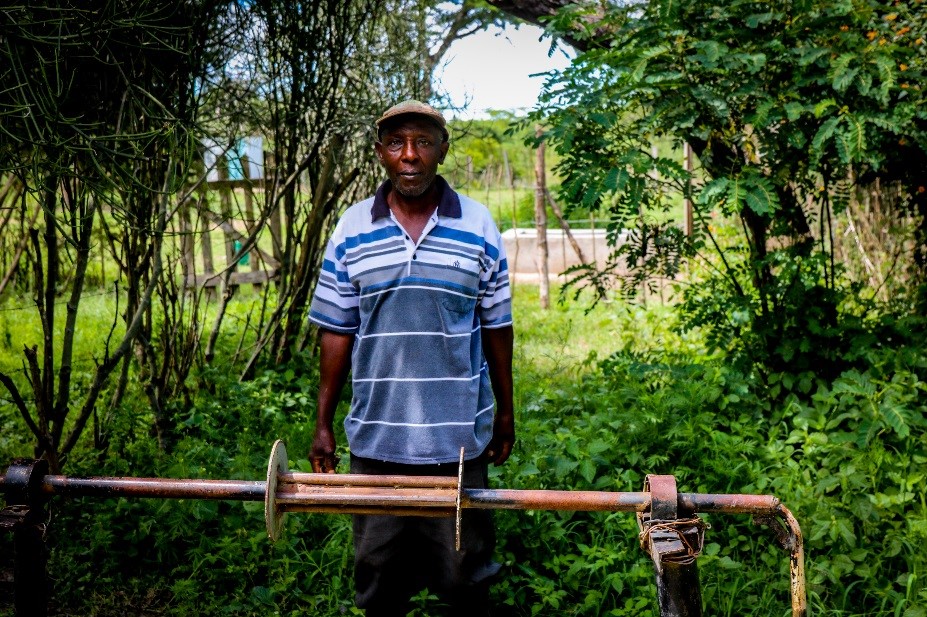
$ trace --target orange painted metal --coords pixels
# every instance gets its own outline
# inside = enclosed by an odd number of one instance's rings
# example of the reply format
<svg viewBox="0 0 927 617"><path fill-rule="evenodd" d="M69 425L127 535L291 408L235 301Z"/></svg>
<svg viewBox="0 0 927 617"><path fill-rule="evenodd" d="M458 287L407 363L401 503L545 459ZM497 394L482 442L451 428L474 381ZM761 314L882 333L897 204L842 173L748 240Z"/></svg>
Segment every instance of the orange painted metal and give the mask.
<svg viewBox="0 0 927 617"><path fill-rule="evenodd" d="M268 497L268 484L261 481L108 477L79 478L48 474L29 486L29 491L44 498L56 495L107 497L146 497L153 498L263 501L269 497L271 505L281 512L309 512L353 514L386 514L410 516L453 516L462 509L606 511L643 513L652 510L652 492L620 492L490 489L461 489L455 477L409 476L375 476L344 474L316 474L285 471L276 474L276 490ZM765 495L678 493L675 504L662 504L660 508L687 516L697 513L748 514L781 522L784 527L774 528L791 559L792 617L806 616L804 561L801 532L796 520L775 496ZM0 493L12 493L26 489L13 466L0 479Z"/></svg>

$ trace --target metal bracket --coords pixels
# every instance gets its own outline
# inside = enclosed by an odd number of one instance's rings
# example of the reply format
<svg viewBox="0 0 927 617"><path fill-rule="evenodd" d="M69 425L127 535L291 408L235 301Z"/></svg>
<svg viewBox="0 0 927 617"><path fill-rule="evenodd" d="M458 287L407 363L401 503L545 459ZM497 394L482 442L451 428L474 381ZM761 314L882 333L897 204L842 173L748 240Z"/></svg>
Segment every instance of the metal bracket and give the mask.
<svg viewBox="0 0 927 617"><path fill-rule="evenodd" d="M43 481L49 470L48 462L44 460L22 459L14 459L6 470L5 483L12 488L6 489L7 495L5 499L8 505L33 505L45 503L48 498L42 495L41 488Z"/></svg>
<svg viewBox="0 0 927 617"><path fill-rule="evenodd" d="M637 518L641 548L646 551L653 561L657 573L662 574L664 561L685 565L694 562L703 547L706 524L696 516L683 518L678 518L678 495L674 476L664 475L649 475L645 477L644 492L650 492L651 498L650 512L639 512Z"/></svg>
<svg viewBox="0 0 927 617"><path fill-rule="evenodd" d="M672 522L676 520L678 507L676 481L673 476L651 474L645 477L643 490L650 493L650 511L637 513L637 518L641 547L652 559L657 573L662 573L662 562L665 557L676 555L685 550L683 544L677 533L667 528L654 528L655 524Z"/></svg>

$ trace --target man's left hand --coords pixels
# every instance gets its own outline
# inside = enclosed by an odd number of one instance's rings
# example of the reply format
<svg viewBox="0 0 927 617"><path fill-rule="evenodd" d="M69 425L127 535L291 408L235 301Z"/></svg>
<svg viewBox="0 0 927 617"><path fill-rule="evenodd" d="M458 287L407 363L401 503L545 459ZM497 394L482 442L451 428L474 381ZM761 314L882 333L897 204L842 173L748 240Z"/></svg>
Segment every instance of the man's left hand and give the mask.
<svg viewBox="0 0 927 617"><path fill-rule="evenodd" d="M502 465L509 457L515 441L514 418L512 414L497 414L494 425L493 436L487 448L486 453L489 460L493 462L496 466Z"/></svg>

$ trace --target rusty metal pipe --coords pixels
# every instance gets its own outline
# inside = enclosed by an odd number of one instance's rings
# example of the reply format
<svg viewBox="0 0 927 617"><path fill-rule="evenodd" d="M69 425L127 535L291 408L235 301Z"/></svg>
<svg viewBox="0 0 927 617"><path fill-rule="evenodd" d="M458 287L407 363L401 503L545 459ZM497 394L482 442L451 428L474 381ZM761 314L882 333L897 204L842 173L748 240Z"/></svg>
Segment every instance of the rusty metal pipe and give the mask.
<svg viewBox="0 0 927 617"><path fill-rule="evenodd" d="M306 513L339 514L352 515L356 514L375 515L410 516L428 518L449 518L455 516L455 508L441 508L433 507L421 508L394 506L384 507L353 505L349 507L332 504L280 504L280 510L289 513Z"/></svg>
<svg viewBox="0 0 927 617"><path fill-rule="evenodd" d="M477 509L546 510L601 511L613 511L636 512L646 510L650 505L650 494L641 492L619 492L613 493L588 491L535 490L491 489L464 489L461 507Z"/></svg>
<svg viewBox="0 0 927 617"><path fill-rule="evenodd" d="M445 476L406 476L384 475L380 476L356 474L307 473L297 472L286 472L278 474L278 483L309 485L334 486L358 486L397 487L410 488L414 487L427 488L457 488L457 478Z"/></svg>
<svg viewBox="0 0 927 617"><path fill-rule="evenodd" d="M263 501L266 485L262 481L112 477L74 477L49 475L44 477L39 490L46 495L94 496L101 497L146 497L155 498ZM464 489L463 508L527 510L531 509L640 512L650 508L650 494L645 492L614 492L504 489ZM439 477L369 476L338 474L287 473L280 476L281 483L297 485L380 487L393 491L405 488L451 488L456 486L456 478ZM709 494L679 493L679 510L700 513L780 514L781 503L775 496L763 495ZM6 484L0 478L0 492Z"/></svg>
<svg viewBox="0 0 927 617"><path fill-rule="evenodd" d="M307 490L301 487L283 486L278 488L276 495L276 505L303 505L310 506L328 504L337 504L345 506L388 506L422 508L454 508L456 504L456 491L445 489L385 489L377 487L327 487L323 489Z"/></svg>
<svg viewBox="0 0 927 617"><path fill-rule="evenodd" d="M801 530L797 520L785 506L780 504L777 513L782 519L788 532L788 549L790 553L790 592L793 617L806 617L807 613L806 582L804 564L803 539Z"/></svg>
<svg viewBox="0 0 927 617"><path fill-rule="evenodd" d="M260 481L142 478L120 477L93 477L79 478L57 475L44 476L40 491L46 495L61 495L107 497L139 497L181 499L264 501L266 484Z"/></svg>
<svg viewBox="0 0 927 617"><path fill-rule="evenodd" d="M779 499L770 495L720 494L678 493L678 507L680 512L697 513L755 514L776 514L781 503Z"/></svg>
<svg viewBox="0 0 927 617"><path fill-rule="evenodd" d="M135 497L261 501L265 495L266 485L262 481L112 477L75 477L48 475L43 478L39 491L46 495L97 496L102 497ZM614 492L499 489L464 489L464 508L525 510L532 509L641 512L650 508L650 494L645 492ZM280 483L295 485L381 487L393 490L405 488L456 488L456 477L367 476L352 474L317 474L289 472L280 474ZM767 495L751 495L679 493L679 507L681 511L712 513L779 514L781 503L776 497ZM0 477L0 493L7 486L6 477Z"/></svg>
<svg viewBox="0 0 927 617"><path fill-rule="evenodd" d="M280 511L358 514L392 514L408 516L453 516L457 510L458 479L451 477L366 476L347 474L311 474L285 471L285 463L274 477L273 488L268 496L271 474L266 483L261 481L110 477L76 477L40 475L26 482L19 476L15 464L0 480L0 493L28 493L37 498L57 495L260 501L275 500ZM464 489L460 490L459 508L485 509L649 512L653 506L651 492L617 492L487 489ZM791 512L774 496L760 495L678 493L675 502L680 513L749 514L779 518L784 526L784 545L790 554L792 617L805 617L807 613L803 545L800 527Z"/></svg>

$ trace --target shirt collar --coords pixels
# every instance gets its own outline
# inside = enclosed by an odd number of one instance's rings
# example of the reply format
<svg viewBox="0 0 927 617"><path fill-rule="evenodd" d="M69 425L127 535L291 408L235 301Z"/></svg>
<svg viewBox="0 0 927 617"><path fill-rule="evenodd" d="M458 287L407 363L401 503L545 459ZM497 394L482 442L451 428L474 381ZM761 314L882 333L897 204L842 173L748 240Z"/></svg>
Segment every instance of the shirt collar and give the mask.
<svg viewBox="0 0 927 617"><path fill-rule="evenodd" d="M443 216L453 218L462 218L462 211L459 196L449 185L445 179L440 175L435 178L435 184L439 190L437 212L438 216ZM381 218L390 216L390 212L386 197L392 189L390 180L385 180L376 191L373 204L371 209L372 223Z"/></svg>

